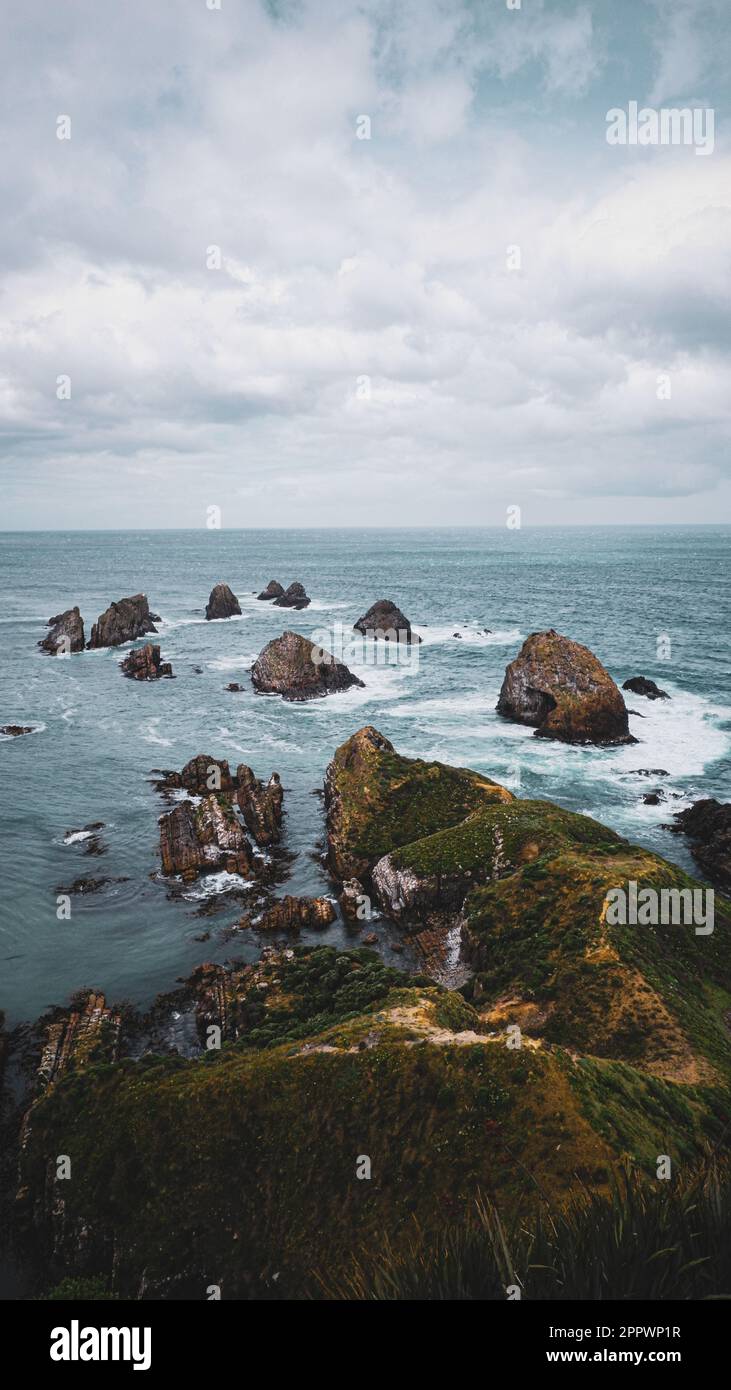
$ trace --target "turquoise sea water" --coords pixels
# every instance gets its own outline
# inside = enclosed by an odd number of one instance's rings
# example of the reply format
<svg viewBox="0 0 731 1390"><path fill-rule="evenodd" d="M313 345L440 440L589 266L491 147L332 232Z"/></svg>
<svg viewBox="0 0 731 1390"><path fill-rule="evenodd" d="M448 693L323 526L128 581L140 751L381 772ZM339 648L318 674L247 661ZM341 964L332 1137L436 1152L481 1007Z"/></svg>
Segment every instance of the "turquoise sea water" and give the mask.
<svg viewBox="0 0 731 1390"><path fill-rule="evenodd" d="M220 910L201 918L201 884L174 896L158 875L157 818L166 808L149 780L151 768L179 768L198 751L249 763L260 777L279 771L286 789L286 845L296 856L283 894L333 891L316 857L323 838L322 801L315 795L334 749L357 728L371 722L406 753L471 766L509 784L521 795L544 797L604 821L626 835L692 868L686 844L663 828L673 812L705 794L728 800L731 789L731 718L728 551L731 527L682 528L559 528L508 530L199 531L0 534L0 723L38 724L35 735L0 741L3 823L0 841L0 1004L12 1025L89 984L142 1005L204 960L257 955L262 942L250 933L227 934L243 905L225 878L216 880ZM499 720L494 708L506 664L529 632L552 626L592 648L618 681L644 673L670 692L671 702L652 702L627 694L637 746L612 750L573 748L534 739L531 731ZM354 666L367 685L302 707L253 694L247 671L265 642L288 627L312 635L351 624L381 596L395 599L424 639L416 659L400 666ZM89 634L92 622L111 600L140 591L161 616L158 639L177 679L144 685L123 679L117 667L125 649L88 652L59 661L36 648L49 616L78 602ZM303 582L314 603L299 614L276 609L253 598L271 577ZM56 888L87 876L126 880L74 901L69 922L56 918ZM240 598L243 617L207 624L202 611L216 581L228 582ZM67 831L103 820L104 855L88 857L83 840L64 844ZM358 942L359 933L337 921L320 939L335 944ZM669 796L660 806L643 805L642 794L660 785ZM668 659L657 657L662 633L671 639ZM224 690L232 680L246 687L239 695ZM650 779L637 774L640 768L664 770ZM394 928L380 930L384 948ZM390 963L411 964L388 953Z"/></svg>

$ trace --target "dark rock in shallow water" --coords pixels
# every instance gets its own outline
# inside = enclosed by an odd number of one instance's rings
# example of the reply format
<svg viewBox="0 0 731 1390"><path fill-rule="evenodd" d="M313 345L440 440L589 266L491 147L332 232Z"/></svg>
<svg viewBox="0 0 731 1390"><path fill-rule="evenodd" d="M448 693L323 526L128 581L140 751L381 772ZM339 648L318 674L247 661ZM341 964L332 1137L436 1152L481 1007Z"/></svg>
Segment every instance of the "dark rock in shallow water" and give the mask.
<svg viewBox="0 0 731 1390"><path fill-rule="evenodd" d="M127 882L128 878L120 877L113 878L107 877L97 879L89 877L90 878L79 878L70 885L66 886L59 885L54 890L57 894L70 896L79 895L83 896L98 892L111 884Z"/></svg>
<svg viewBox="0 0 731 1390"><path fill-rule="evenodd" d="M161 662L160 645L147 643L141 648L133 650L120 664L120 669L126 677L140 681L149 681L159 679L163 677L172 678L173 674L171 662Z"/></svg>
<svg viewBox="0 0 731 1390"><path fill-rule="evenodd" d="M119 645L156 631L150 611L147 597L142 593L112 603L92 627L91 636L88 646L92 649Z"/></svg>
<svg viewBox="0 0 731 1390"><path fill-rule="evenodd" d="M35 726L25 726L10 724L11 725L0 726L0 734L10 737L17 737L35 732Z"/></svg>
<svg viewBox="0 0 731 1390"><path fill-rule="evenodd" d="M653 769L641 768L636 770L635 775L646 777L666 777L670 775L667 770L659 768Z"/></svg>
<svg viewBox="0 0 731 1390"><path fill-rule="evenodd" d="M265 589L257 596L259 600L266 601L272 600L280 597L284 595L285 591L282 585L277 580L270 580Z"/></svg>
<svg viewBox="0 0 731 1390"><path fill-rule="evenodd" d="M655 682L643 676L639 676L626 680L623 684L622 689L631 691L636 694L644 696L651 700L660 699L670 699L668 693L658 687Z"/></svg>
<svg viewBox="0 0 731 1390"><path fill-rule="evenodd" d="M237 598L228 585L223 583L217 583L212 590L205 611L206 620L224 619L236 615L241 615L241 609Z"/></svg>
<svg viewBox="0 0 731 1390"><path fill-rule="evenodd" d="M238 922L241 928L253 927L258 931L278 931L297 932L303 929L321 930L330 925L337 915L332 902L326 898L310 898L287 895L258 916L254 914L247 914Z"/></svg>
<svg viewBox="0 0 731 1390"><path fill-rule="evenodd" d="M731 805L710 798L698 801L689 808L674 815L677 825L674 829L684 832L691 841L691 852L696 861L715 887L726 893L731 890Z"/></svg>
<svg viewBox="0 0 731 1390"><path fill-rule="evenodd" d="M251 768L242 764L238 766L236 775L237 787L236 799L246 825L259 847L269 846L279 840L282 820L283 792L279 776L275 771L266 786L256 778Z"/></svg>
<svg viewBox="0 0 731 1390"><path fill-rule="evenodd" d="M252 668L251 675L253 686L259 693L277 693L288 701L305 701L356 686L362 687L364 683L331 655L300 634L286 631L281 637L274 639L263 649Z"/></svg>
<svg viewBox="0 0 731 1390"><path fill-rule="evenodd" d="M666 799L665 793L661 790L660 790L644 794L642 798L643 803L649 805L657 805Z"/></svg>
<svg viewBox="0 0 731 1390"><path fill-rule="evenodd" d="M496 710L506 718L535 727L537 736L578 744L614 745L638 742L629 732L627 710L621 692L597 658L590 650L553 630L531 634L525 641L518 656L508 665Z"/></svg>
<svg viewBox="0 0 731 1390"><path fill-rule="evenodd" d="M292 582L285 592L277 596L274 600L274 606L291 608L300 610L306 608L311 602L305 591L304 586L298 582Z"/></svg>
<svg viewBox="0 0 731 1390"><path fill-rule="evenodd" d="M227 692L238 693L242 692L245 689L242 685L236 682L230 682L225 688Z"/></svg>
<svg viewBox="0 0 731 1390"><path fill-rule="evenodd" d="M46 637L39 641L38 646L53 655L83 651L85 642L84 626L78 606L48 619L48 626L51 630Z"/></svg>
<svg viewBox="0 0 731 1390"><path fill-rule="evenodd" d="M380 599L354 624L354 629L375 639L412 644L420 643L422 639L413 633L410 622L394 602L388 599Z"/></svg>

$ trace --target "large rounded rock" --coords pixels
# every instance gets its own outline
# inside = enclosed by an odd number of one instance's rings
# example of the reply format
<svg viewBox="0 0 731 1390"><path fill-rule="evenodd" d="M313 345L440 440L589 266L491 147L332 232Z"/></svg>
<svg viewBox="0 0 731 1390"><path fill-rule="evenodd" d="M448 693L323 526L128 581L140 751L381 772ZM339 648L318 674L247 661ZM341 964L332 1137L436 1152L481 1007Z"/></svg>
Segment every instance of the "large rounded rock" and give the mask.
<svg viewBox="0 0 731 1390"><path fill-rule="evenodd" d="M300 634L289 631L267 644L252 667L251 676L254 687L259 693L275 693L290 701L304 701L365 684L342 663Z"/></svg>
<svg viewBox="0 0 731 1390"><path fill-rule="evenodd" d="M119 645L157 631L153 623L160 620L150 612L147 596L138 594L112 603L92 626L89 648L99 648Z"/></svg>
<svg viewBox="0 0 731 1390"><path fill-rule="evenodd" d="M241 614L241 609L237 598L229 586L224 583L217 583L212 590L205 611L206 620L224 619L232 616Z"/></svg>
<svg viewBox="0 0 731 1390"><path fill-rule="evenodd" d="M629 732L627 710L621 692L595 655L589 649L552 630L531 634L525 641L518 656L507 667L497 706L498 713L511 720L535 727L537 736L578 744L614 745L637 742Z"/></svg>
<svg viewBox="0 0 731 1390"><path fill-rule="evenodd" d="M394 602L388 599L380 599L354 624L354 629L372 638L409 644L421 643L421 638L412 632L410 622Z"/></svg>
<svg viewBox="0 0 731 1390"><path fill-rule="evenodd" d="M38 646L53 655L64 654L83 651L85 643L84 626L78 606L68 610L49 619L47 625L51 630L44 639L39 641Z"/></svg>

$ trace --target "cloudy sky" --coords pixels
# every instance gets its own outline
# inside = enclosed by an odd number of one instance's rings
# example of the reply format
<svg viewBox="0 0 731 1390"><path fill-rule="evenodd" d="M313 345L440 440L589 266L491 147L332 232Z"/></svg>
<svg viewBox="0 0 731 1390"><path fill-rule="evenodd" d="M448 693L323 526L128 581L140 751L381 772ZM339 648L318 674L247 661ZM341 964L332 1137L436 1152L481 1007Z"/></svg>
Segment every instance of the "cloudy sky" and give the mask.
<svg viewBox="0 0 731 1390"><path fill-rule="evenodd" d="M385 0L222 0L26 1L5 8L2 36L0 441L5 528L204 526L207 507L220 506L224 526L504 524L506 506L521 505L524 524L731 521L729 339L731 176L727 106L731 61L731 5L722 0L523 0ZM714 107L716 148L608 145L606 112L635 100L641 105Z"/></svg>

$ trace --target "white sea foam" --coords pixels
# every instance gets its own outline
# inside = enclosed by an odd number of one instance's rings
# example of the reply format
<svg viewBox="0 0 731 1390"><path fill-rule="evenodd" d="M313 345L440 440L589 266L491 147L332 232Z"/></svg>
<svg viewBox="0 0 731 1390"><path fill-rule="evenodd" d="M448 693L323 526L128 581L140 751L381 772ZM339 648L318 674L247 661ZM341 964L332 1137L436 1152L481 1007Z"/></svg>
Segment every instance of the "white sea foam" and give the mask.
<svg viewBox="0 0 731 1390"><path fill-rule="evenodd" d="M175 740L171 738L167 738L160 734L158 727L161 722L161 718L157 717L149 720L146 724L141 725L141 734L144 741L154 744L167 747L173 746Z"/></svg>
<svg viewBox="0 0 731 1390"><path fill-rule="evenodd" d="M501 646L520 643L524 639L518 628L502 629L488 632L476 623L454 623L447 625L417 627L413 629L422 639L423 645L432 645L449 643L457 647L462 643L467 645L488 646Z"/></svg>
<svg viewBox="0 0 731 1390"><path fill-rule="evenodd" d="M244 888L253 886L254 881L245 879L240 875L222 870L218 872L206 875L194 885L185 890L182 896L186 899L194 901L229 892L235 889L240 890Z"/></svg>

